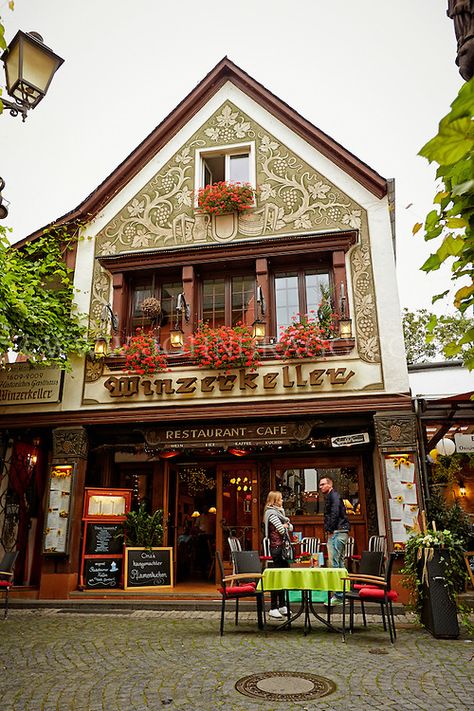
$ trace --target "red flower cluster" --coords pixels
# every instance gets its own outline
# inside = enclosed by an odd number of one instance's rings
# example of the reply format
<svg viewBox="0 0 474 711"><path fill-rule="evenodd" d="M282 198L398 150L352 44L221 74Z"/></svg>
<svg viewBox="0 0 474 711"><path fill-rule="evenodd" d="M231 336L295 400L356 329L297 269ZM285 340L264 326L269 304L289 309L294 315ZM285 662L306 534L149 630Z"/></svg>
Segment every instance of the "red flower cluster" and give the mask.
<svg viewBox="0 0 474 711"><path fill-rule="evenodd" d="M200 323L197 332L189 339L190 347L187 353L192 356L200 368L223 369L228 372L233 368L245 367L254 370L260 365L259 356L259 350L250 328L241 324L231 327L223 326L213 329L208 324Z"/></svg>
<svg viewBox="0 0 474 711"><path fill-rule="evenodd" d="M282 329L277 349L284 357L290 359L312 358L325 354L323 353L331 347L325 330L316 318L305 314L299 315L294 319L299 317L299 321L294 320L294 323Z"/></svg>
<svg viewBox="0 0 474 711"><path fill-rule="evenodd" d="M220 215L237 211L242 212L252 208L255 192L249 183L242 184L237 182L233 183L223 181L211 185L207 185L198 191L198 205L199 209L208 214Z"/></svg>
<svg viewBox="0 0 474 711"><path fill-rule="evenodd" d="M142 333L142 329L136 328L136 335L131 338L128 344L123 346L121 350L126 356L125 367L128 373L134 373L140 375L152 375L158 372L167 371L167 363L166 356L160 351L156 342L152 336Z"/></svg>

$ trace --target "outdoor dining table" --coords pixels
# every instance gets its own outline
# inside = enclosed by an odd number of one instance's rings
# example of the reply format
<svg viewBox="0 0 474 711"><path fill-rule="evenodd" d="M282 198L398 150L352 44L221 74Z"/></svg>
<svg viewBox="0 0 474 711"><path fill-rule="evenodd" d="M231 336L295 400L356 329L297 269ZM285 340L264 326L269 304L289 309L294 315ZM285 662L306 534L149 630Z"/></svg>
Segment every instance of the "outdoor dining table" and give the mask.
<svg viewBox="0 0 474 711"><path fill-rule="evenodd" d="M263 592L282 590L288 591L295 590L302 592L300 608L292 616L290 608L289 595L286 595L287 599L288 615L287 620L275 629L290 628L292 623L303 614L304 618L304 636L311 630L311 622L310 613L332 631L341 632L330 621L331 609L328 605L328 615L326 619L316 612L313 605L312 591L327 591L329 601L331 592L343 592L343 579L348 574L346 568L327 568L323 567L289 568L265 568L260 585Z"/></svg>

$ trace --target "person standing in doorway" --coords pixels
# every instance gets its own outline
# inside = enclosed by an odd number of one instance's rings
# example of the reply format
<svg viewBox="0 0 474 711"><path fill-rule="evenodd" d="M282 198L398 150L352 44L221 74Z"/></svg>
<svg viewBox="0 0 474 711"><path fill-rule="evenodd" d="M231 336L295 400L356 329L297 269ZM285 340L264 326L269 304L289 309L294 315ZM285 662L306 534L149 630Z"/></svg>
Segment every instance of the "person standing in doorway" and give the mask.
<svg viewBox="0 0 474 711"><path fill-rule="evenodd" d="M328 561L330 567L339 568L344 567L344 554L349 532L350 526L345 507L341 497L338 492L334 489L334 481L329 477L323 477L319 483L319 488L325 497L324 526L327 535ZM342 593L336 591L330 601L331 605L342 604Z"/></svg>
<svg viewBox="0 0 474 711"><path fill-rule="evenodd" d="M272 558L274 567L279 568L285 568L289 567L289 561L282 557L282 552L284 537L292 531L293 527L289 519L286 515L283 506L282 494L277 491L269 491L264 510L264 520L265 536L270 540L270 551ZM271 591L271 608L269 612L269 617L277 619L281 619L289 613L285 601L285 591L281 590L279 591Z"/></svg>

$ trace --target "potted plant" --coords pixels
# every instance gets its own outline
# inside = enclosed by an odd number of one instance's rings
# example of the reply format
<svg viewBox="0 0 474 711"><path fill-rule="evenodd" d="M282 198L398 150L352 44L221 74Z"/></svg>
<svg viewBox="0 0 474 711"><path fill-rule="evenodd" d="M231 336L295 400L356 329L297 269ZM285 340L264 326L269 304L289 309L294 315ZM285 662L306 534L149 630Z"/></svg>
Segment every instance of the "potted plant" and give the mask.
<svg viewBox="0 0 474 711"><path fill-rule="evenodd" d="M217 216L235 212L245 212L253 207L255 196L255 192L249 183L230 182L222 181L204 187L199 189L198 194L198 206L200 211L207 214Z"/></svg>
<svg viewBox="0 0 474 711"><path fill-rule="evenodd" d="M458 603L457 594L464 589L467 575L464 559L463 540L448 530L427 529L425 533L416 534L409 537L405 549L405 561L401 572L405 577L404 585L409 588L411 595L411 603L420 618L421 623L436 637L457 637L459 633L457 613L461 613L464 622L468 624L466 611Z"/></svg>
<svg viewBox="0 0 474 711"><path fill-rule="evenodd" d="M254 371L260 364L258 346L250 328L240 323L233 327L223 326L212 328L206 323L201 322L195 334L190 337L187 352L196 362L200 368L205 368L229 371L234 368L249 368Z"/></svg>
<svg viewBox="0 0 474 711"><path fill-rule="evenodd" d="M155 547L161 547L163 539L163 512L160 508L152 514L148 513L144 504L141 504L138 511L131 511L127 514L122 526L122 531L119 535L123 538L126 546L131 547L143 548L149 550Z"/></svg>
<svg viewBox="0 0 474 711"><path fill-rule="evenodd" d="M149 334L144 333L141 328L136 328L136 335L131 338L129 342L121 347L120 353L125 355L125 368L128 373L134 373L140 375L151 375L168 369L166 355L160 351L159 347L155 339Z"/></svg>

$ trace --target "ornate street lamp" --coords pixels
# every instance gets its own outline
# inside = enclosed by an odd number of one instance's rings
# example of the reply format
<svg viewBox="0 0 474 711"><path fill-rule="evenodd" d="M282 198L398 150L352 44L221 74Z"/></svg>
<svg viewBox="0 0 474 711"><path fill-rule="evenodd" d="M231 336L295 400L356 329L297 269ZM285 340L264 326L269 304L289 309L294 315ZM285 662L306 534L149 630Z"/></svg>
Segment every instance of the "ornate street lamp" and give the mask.
<svg viewBox="0 0 474 711"><path fill-rule="evenodd" d="M28 111L36 107L46 94L53 76L64 60L44 44L41 35L35 32L25 33L19 30L1 57L5 68L7 92L16 101L12 102L2 99L3 106L8 109L12 116L21 115L24 122Z"/></svg>

